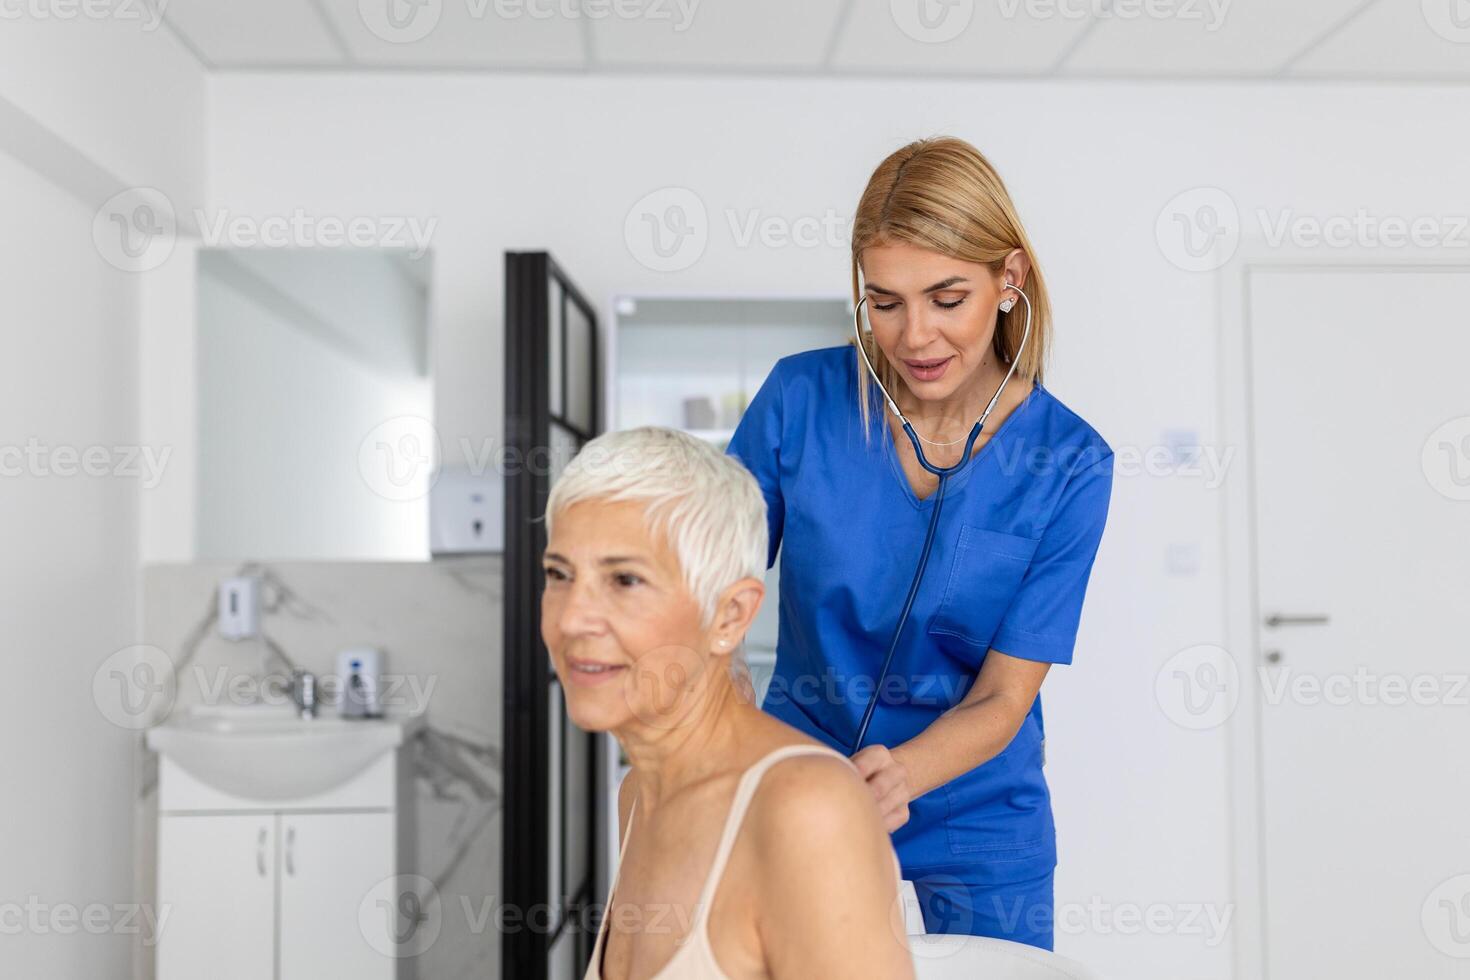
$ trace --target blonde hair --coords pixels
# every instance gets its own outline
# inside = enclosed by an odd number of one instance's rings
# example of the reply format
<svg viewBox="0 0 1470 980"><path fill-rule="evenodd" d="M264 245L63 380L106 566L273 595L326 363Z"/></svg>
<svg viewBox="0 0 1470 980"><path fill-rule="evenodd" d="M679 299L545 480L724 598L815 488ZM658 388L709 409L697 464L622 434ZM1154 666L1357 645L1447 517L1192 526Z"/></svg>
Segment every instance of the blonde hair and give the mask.
<svg viewBox="0 0 1470 980"><path fill-rule="evenodd" d="M1031 334L1014 374L1024 380L1041 381L1051 339L1051 306L1037 258L1003 181L988 160L970 143L954 137L934 137L913 142L890 154L872 173L854 216L852 240L852 280L854 305L861 301L860 257L869 246L904 243L964 261L986 264L997 276L1003 272L1005 257L1017 247L1024 250L1031 264L1022 287L1031 303ZM1015 357L1026 321L1026 300L1019 300L1009 313L999 311L992 346L1001 363L1008 366ZM867 330L862 337L863 345L885 387L893 393L902 379ZM870 435L872 402L877 396L867 370L858 359L858 394L865 438Z"/></svg>

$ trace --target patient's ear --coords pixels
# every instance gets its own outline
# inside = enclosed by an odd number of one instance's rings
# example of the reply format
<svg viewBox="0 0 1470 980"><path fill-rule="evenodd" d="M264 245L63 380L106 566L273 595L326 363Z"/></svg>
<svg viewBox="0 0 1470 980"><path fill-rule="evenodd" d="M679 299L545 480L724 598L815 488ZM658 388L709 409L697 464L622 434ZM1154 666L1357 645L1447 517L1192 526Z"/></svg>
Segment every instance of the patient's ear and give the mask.
<svg viewBox="0 0 1470 980"><path fill-rule="evenodd" d="M759 579L747 577L732 584L721 593L710 629L714 652L719 653L730 653L737 647L746 634L758 611L765 595L765 586Z"/></svg>

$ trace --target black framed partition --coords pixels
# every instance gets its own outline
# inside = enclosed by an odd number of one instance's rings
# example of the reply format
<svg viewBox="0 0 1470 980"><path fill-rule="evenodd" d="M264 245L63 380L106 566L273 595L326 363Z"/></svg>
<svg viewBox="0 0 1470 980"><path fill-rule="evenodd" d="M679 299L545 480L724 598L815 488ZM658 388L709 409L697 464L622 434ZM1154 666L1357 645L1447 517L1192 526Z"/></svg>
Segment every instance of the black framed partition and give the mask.
<svg viewBox="0 0 1470 980"><path fill-rule="evenodd" d="M504 726L503 900L510 915L502 922L501 976L518 980L559 980L563 976L581 977L590 956L597 923L587 910L602 900L595 892L600 856L595 805L602 777L598 736L578 731L566 717L561 688L540 635L541 556L546 543L542 516L552 482L574 453L602 430L601 358L595 309L547 252L507 252L505 258L505 381Z"/></svg>

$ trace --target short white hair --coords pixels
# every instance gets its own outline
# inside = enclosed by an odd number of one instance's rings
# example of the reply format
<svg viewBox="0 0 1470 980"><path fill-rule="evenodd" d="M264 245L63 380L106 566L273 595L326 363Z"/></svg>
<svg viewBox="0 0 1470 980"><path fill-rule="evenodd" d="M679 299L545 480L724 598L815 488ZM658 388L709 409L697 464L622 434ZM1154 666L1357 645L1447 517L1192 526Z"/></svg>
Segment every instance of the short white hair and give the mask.
<svg viewBox="0 0 1470 980"><path fill-rule="evenodd" d="M569 463L550 491L545 518L548 537L556 514L583 500L645 502L645 517L653 534L662 534L678 558L686 588L700 606L703 626L711 624L720 592L743 577L763 579L767 564L768 534L765 500L755 479L739 460L684 432L663 427L642 427L600 435L585 445Z"/></svg>

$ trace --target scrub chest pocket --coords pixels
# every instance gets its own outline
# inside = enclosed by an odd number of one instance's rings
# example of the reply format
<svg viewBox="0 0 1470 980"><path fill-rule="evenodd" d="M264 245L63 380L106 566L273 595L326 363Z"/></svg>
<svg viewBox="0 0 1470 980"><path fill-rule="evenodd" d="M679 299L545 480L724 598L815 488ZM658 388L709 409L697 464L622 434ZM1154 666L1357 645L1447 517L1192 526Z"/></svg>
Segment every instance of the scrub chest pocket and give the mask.
<svg viewBox="0 0 1470 980"><path fill-rule="evenodd" d="M1018 589L1039 543L1039 539L984 528L968 523L961 525L957 546L942 599L927 631L945 651L972 665L983 657Z"/></svg>

